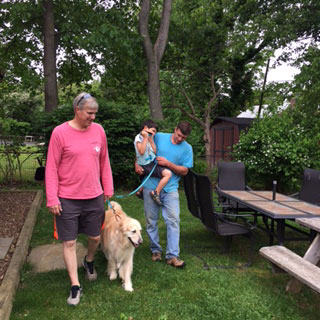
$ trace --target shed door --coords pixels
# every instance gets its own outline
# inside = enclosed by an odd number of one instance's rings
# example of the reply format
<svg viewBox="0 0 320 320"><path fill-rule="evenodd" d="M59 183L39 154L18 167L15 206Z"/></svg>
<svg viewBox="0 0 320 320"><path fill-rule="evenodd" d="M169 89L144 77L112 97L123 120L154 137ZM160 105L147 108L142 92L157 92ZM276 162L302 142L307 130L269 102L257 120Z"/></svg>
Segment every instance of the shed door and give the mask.
<svg viewBox="0 0 320 320"><path fill-rule="evenodd" d="M213 147L213 158L214 164L217 164L219 160L223 160L228 161L232 159L230 155L230 150L231 152L233 147L234 141L234 129L231 125L226 127L218 127L214 128L214 133L213 131L214 136Z"/></svg>

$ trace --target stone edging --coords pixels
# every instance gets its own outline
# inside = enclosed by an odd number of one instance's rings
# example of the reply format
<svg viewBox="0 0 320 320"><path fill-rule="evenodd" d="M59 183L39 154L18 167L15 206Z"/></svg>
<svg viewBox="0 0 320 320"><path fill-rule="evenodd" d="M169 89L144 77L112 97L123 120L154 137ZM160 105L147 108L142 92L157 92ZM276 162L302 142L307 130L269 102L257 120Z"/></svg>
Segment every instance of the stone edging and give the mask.
<svg viewBox="0 0 320 320"><path fill-rule="evenodd" d="M27 215L18 240L16 246L14 253L11 259L10 263L0 287L0 320L8 320L10 316L12 305L16 290L18 286L20 279L20 272L23 265L25 261L28 251L29 245L32 235L33 228L35 224L37 215L41 205L43 197L43 190L38 190Z"/></svg>

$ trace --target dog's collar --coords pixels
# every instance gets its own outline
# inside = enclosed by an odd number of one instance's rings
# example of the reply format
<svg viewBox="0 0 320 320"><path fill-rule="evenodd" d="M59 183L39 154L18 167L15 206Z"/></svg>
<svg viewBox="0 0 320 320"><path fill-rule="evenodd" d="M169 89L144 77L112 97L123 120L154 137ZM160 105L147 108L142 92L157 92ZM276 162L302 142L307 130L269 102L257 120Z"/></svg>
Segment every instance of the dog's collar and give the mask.
<svg viewBox="0 0 320 320"><path fill-rule="evenodd" d="M108 201L106 201L109 208L111 208L111 209L113 212L116 218L116 221L119 221L117 220L122 218L121 217L119 214L117 214L115 209L113 208L109 199L106 200Z"/></svg>

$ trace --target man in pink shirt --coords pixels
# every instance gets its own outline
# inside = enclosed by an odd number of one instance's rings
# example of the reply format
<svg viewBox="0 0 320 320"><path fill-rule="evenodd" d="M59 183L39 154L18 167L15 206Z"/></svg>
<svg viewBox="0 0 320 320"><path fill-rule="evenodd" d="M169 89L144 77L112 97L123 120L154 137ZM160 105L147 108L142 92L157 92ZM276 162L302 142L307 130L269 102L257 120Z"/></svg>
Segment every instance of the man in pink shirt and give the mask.
<svg viewBox="0 0 320 320"><path fill-rule="evenodd" d="M58 126L53 130L50 140L47 158L45 175L47 204L48 209L55 216L55 237L63 242L63 253L64 259L71 283L71 288L67 303L71 305L77 305L83 292L79 282L77 268L76 241L78 233L85 233L88 237L88 251L83 263L87 280L96 280L97 276L93 263L95 254L100 242L100 232L104 219L104 202L114 194L111 166L109 160L106 135L102 126L93 122L98 110L98 105L95 99L89 93L81 93L73 100L74 115L73 119Z"/></svg>

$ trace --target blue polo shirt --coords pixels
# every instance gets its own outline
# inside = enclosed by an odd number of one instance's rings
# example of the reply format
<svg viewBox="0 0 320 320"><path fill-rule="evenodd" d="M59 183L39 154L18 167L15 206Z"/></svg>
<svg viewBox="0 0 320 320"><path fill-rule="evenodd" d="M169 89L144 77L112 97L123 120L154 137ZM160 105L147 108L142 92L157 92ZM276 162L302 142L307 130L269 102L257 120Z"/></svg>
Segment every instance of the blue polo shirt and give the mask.
<svg viewBox="0 0 320 320"><path fill-rule="evenodd" d="M155 143L157 147L157 156L163 157L173 163L177 165L182 166L189 168L193 168L193 151L191 145L185 141L179 144L172 144L171 139L172 134L166 133L157 133L154 138ZM176 175L172 170L172 175L169 181L163 190L166 192L171 192L177 190L179 185L179 181L182 176ZM154 177L150 177L148 181L145 183L144 187L148 189L155 189L158 184L160 179Z"/></svg>

